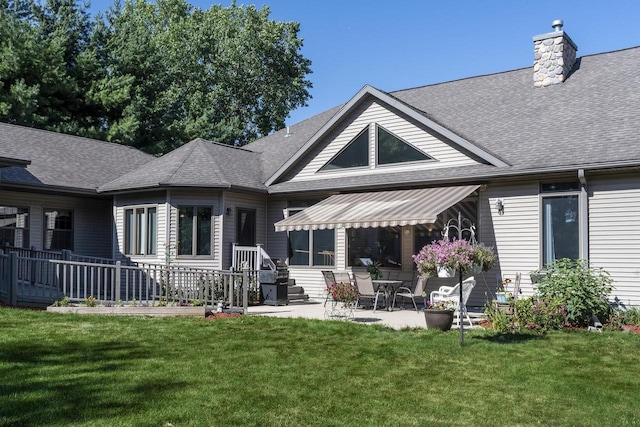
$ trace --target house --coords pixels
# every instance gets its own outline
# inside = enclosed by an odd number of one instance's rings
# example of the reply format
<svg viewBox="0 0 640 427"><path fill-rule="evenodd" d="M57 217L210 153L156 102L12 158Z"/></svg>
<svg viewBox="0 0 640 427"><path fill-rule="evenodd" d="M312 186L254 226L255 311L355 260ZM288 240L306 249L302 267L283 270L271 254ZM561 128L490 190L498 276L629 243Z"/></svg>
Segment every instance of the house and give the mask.
<svg viewBox="0 0 640 427"><path fill-rule="evenodd" d="M469 304L480 305L495 292L497 279L523 272L523 294L534 292L528 273L559 257L584 258L608 271L614 280L614 297L629 305L640 305L640 123L640 47L578 58L576 45L556 20L553 31L533 37L534 66L388 93L366 85L346 103L240 148L197 139L157 159L122 146L0 124L0 221L0 237L17 246L44 248L64 247L96 256L125 257L142 262L171 262L224 269L231 267L233 242L245 247L259 244L273 258L287 260L290 274L313 297L321 297L324 285L320 270L359 270L367 258L381 263L387 272L413 272L412 256L425 244L440 237L448 221L460 214L475 225L478 241L494 246L500 260L493 270L479 276ZM429 280L428 291L441 283Z"/></svg>

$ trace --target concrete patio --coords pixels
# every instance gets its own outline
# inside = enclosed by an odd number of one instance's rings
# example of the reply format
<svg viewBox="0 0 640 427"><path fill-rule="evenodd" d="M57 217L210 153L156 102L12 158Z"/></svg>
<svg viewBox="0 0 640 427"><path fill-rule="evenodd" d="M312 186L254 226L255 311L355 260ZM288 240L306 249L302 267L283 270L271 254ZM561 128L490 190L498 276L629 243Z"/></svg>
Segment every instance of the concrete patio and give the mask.
<svg viewBox="0 0 640 427"><path fill-rule="evenodd" d="M418 313L413 309L405 308L397 308L392 311L388 311L385 309L377 309L374 314L373 309L365 309L359 308L354 311L354 317L353 322L365 324L378 324L398 330L406 328L426 328L425 318L421 309ZM274 306L263 305L259 306L253 306L248 308L248 315L259 315L275 317L293 318L326 319L324 302L309 301L304 303ZM483 318L482 310L469 307L469 314L476 328L477 321ZM469 329L467 324L464 329Z"/></svg>

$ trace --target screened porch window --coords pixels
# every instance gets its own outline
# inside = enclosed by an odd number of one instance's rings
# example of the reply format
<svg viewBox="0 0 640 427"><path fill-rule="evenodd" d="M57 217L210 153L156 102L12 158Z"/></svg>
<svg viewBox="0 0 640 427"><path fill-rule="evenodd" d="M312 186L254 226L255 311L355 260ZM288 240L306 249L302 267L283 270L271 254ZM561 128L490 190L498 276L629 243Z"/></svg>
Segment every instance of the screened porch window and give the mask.
<svg viewBox="0 0 640 427"><path fill-rule="evenodd" d="M25 248L29 247L29 208L6 206L0 206L0 247L7 245L12 247Z"/></svg>
<svg viewBox="0 0 640 427"><path fill-rule="evenodd" d="M289 265L296 266L335 266L335 231L331 229L323 230L301 230L288 232L289 244ZM301 210L289 210L289 216L293 215Z"/></svg>
<svg viewBox="0 0 640 427"><path fill-rule="evenodd" d="M401 268L401 227L386 227L382 228L347 228L348 252L349 266L363 266L361 259L366 258L379 263L384 267L393 268Z"/></svg>
<svg viewBox="0 0 640 427"><path fill-rule="evenodd" d="M72 211L61 209L44 209L44 241L43 246L44 250L58 251L64 249L73 250L73 224Z"/></svg>
<svg viewBox="0 0 640 427"><path fill-rule="evenodd" d="M137 207L139 208L125 209L125 255L153 255L157 254L157 211L156 207Z"/></svg>
<svg viewBox="0 0 640 427"><path fill-rule="evenodd" d="M211 255L212 226L212 208L199 206L180 206L178 209L179 213L178 224L178 255L191 256Z"/></svg>

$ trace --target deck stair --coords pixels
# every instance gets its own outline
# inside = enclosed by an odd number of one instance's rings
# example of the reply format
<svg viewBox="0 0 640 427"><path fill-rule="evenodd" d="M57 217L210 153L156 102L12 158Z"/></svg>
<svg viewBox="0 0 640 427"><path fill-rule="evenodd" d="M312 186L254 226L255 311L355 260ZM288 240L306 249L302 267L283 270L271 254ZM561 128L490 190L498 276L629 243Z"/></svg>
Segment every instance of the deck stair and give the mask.
<svg viewBox="0 0 640 427"><path fill-rule="evenodd" d="M290 278L288 282L287 295L289 303L300 303L309 301L309 296L304 292L304 288L296 285L295 280Z"/></svg>

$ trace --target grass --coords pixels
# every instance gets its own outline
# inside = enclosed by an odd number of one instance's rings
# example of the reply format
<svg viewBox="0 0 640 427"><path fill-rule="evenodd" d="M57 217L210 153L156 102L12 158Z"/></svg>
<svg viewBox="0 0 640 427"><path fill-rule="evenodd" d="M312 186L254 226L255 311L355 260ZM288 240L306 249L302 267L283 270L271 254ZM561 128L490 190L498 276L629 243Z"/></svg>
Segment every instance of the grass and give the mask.
<svg viewBox="0 0 640 427"><path fill-rule="evenodd" d="M619 333L555 332L542 337L531 335L499 335L484 330L465 333L465 346L461 348L457 332L442 333L420 329L400 331L351 323L247 316L234 319L207 320L203 318L135 318L108 316L85 316L0 308L0 426L215 426L427 426L620 426L640 424L640 335Z"/></svg>

